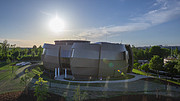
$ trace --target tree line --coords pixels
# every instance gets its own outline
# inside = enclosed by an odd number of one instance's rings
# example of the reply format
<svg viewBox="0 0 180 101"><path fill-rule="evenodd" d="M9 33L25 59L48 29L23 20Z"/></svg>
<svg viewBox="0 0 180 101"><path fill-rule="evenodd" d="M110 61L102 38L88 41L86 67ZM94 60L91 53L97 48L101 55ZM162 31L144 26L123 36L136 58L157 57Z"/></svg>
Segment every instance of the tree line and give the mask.
<svg viewBox="0 0 180 101"><path fill-rule="evenodd" d="M157 55L161 57L161 58L165 58L171 55L171 50L166 48L162 48L159 46L152 46L150 49L148 48L145 49L137 48L134 46L132 46L132 49L135 62L137 62L137 60L149 60L155 55ZM174 51L173 49L173 56L177 56L178 54L178 50L177 47Z"/></svg>
<svg viewBox="0 0 180 101"><path fill-rule="evenodd" d="M9 44L7 40L5 40L1 43L0 44L0 61L5 61L9 63L9 62L14 61L18 61L23 60L21 61L35 60L39 60L41 59L41 55L43 51L43 47L42 49L41 44L38 48L35 44L32 48L24 48L16 47L16 44L13 45Z"/></svg>
<svg viewBox="0 0 180 101"><path fill-rule="evenodd" d="M148 48L145 49L137 48L133 46L132 45L132 49L134 58L134 68L141 69L139 70L144 70L146 72L150 72L148 71L152 70L157 71L155 72L159 74L159 71L163 71L167 72L171 75L172 79L174 75L180 74L180 51L179 53L178 48L174 49L175 50L164 48L159 47L161 46L152 46L152 47L148 49ZM165 65L163 59L168 57L173 58L172 61L168 61ZM148 63L142 64L138 63L138 60L147 60L150 62Z"/></svg>

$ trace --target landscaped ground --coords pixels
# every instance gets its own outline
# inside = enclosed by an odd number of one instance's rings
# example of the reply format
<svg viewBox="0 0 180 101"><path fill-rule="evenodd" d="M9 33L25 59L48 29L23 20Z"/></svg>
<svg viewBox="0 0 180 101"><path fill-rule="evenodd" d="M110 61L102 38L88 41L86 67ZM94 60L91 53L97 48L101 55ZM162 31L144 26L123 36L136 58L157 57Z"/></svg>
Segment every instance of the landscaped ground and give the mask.
<svg viewBox="0 0 180 101"><path fill-rule="evenodd" d="M1 63L0 72L1 70L0 75L0 93L2 93L12 91L23 90L23 88L20 84L20 82L19 84L20 80L19 78L15 79L14 80L15 75L15 71L19 68L20 68L20 66L12 66L15 64L13 63L7 65L3 65L3 63ZM14 71L12 74L12 67L13 67L13 71Z"/></svg>
<svg viewBox="0 0 180 101"><path fill-rule="evenodd" d="M50 82L48 82L49 87L49 91L50 93L55 94L62 96L66 98L66 100L72 100L73 96L76 92L76 88L80 85L81 94L82 93L86 92L87 93L85 97L88 99L102 99L106 98L113 97L112 99L117 96L128 95L146 94L147 96L143 97L145 99L149 97L146 97L152 95L175 97L174 101L175 100L180 99L180 86L168 84L167 82L162 82L157 79L141 79L133 81L114 83L109 83L112 81L108 81L105 83L77 83L73 82L59 81L51 79L45 75L41 76ZM14 64L7 64L9 65L4 65L0 67L0 93L10 92L15 91L21 91L24 89L22 85L18 82L20 82L20 76L24 76L24 70L31 67L27 65L27 66L22 67L14 66L14 72L12 76L12 67L10 67ZM37 77L34 77L28 86L33 90L32 87L37 79ZM123 99L123 97L117 97L116 100L119 98ZM124 97L124 99L128 99L130 97ZM37 66L32 67L33 68ZM132 74L135 75L137 74ZM142 75L137 75L140 76ZM134 78L129 78L132 79Z"/></svg>
<svg viewBox="0 0 180 101"><path fill-rule="evenodd" d="M170 79L165 79L169 77L167 77L161 78L163 77L159 78L160 77L156 74L148 73L135 69L133 69L132 72L137 74L142 75L148 76L159 79L159 80L168 81L170 83L171 83L175 84L180 85L180 79L178 80Z"/></svg>
<svg viewBox="0 0 180 101"><path fill-rule="evenodd" d="M2 93L14 91L20 91L24 90L24 86L23 88L22 84L20 84L20 77L24 75L25 72L24 72L26 68L29 68L34 66L37 64L28 65L21 67L23 66L15 66L15 63L6 64L4 63L0 63L0 67L1 65L0 70L0 94Z"/></svg>

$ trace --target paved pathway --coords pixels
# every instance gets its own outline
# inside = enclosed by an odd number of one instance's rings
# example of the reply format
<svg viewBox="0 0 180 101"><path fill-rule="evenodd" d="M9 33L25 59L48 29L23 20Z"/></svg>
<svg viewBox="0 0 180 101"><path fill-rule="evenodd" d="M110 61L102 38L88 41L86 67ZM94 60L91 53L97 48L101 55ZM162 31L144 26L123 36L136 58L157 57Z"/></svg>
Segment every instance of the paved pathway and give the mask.
<svg viewBox="0 0 180 101"><path fill-rule="evenodd" d="M91 98L95 98L95 99L100 97L109 96L113 96L119 94L119 95L122 94L156 94L158 89L158 94L160 95L171 96L180 97L180 87L173 86L169 85L167 85L167 87L163 84L156 83L151 81L139 80L138 80L132 79L131 81L119 82L113 83L109 83L112 81L107 82L103 84L104 83L98 84L93 85L95 86L88 86L90 85L88 82L86 86L80 86L80 90L88 93L88 97ZM75 89L79 86L77 85L71 84L72 82L67 83L69 84L51 83L51 87L49 88L49 92L57 94L62 96L66 96L68 99L69 100L73 100L71 99L75 93ZM32 81L33 83L38 79L32 79L31 83ZM139 77L140 75L138 76L139 79L142 77ZM48 84L49 86L49 83Z"/></svg>
<svg viewBox="0 0 180 101"><path fill-rule="evenodd" d="M133 75L136 77L129 79L124 80L120 80L106 81L74 81L66 80L64 79L64 75L60 75L62 76L56 78L56 80L65 81L75 83L115 83L126 82L130 82L138 80L144 78L149 78L147 76L134 74L132 73L128 73L126 74Z"/></svg>
<svg viewBox="0 0 180 101"><path fill-rule="evenodd" d="M24 75L26 69L29 68L33 67L37 65L39 65L39 63L35 63L37 64L28 65L21 67L15 72L16 76L15 78L17 78L23 75Z"/></svg>
<svg viewBox="0 0 180 101"><path fill-rule="evenodd" d="M160 90L170 90L180 92L180 87L173 86L169 85L167 85L167 89L166 89L164 84L161 84L153 82L142 80L138 80L136 81L126 82L110 83L108 82L103 84L105 85L98 87L98 83L97 86L88 86L88 82L86 86L81 86L82 91L83 90L98 91L146 91L150 90L148 91L156 90L158 88ZM77 88L78 85L74 85L74 84L72 85L70 81L69 84L52 83L51 82L51 87L60 88L73 89ZM32 83L33 82L37 81L37 79L32 79ZM49 86L49 83L48 84Z"/></svg>

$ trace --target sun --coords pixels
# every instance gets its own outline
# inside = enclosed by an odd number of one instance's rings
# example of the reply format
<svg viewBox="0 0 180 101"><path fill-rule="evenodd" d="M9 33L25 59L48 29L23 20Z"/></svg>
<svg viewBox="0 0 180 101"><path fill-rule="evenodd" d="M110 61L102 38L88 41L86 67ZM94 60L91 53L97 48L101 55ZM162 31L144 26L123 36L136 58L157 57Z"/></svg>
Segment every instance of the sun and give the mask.
<svg viewBox="0 0 180 101"><path fill-rule="evenodd" d="M64 31L64 26L65 28L64 23L65 22L61 19L56 15L56 17L51 20L50 21L49 25L51 30L54 32L56 32L56 33Z"/></svg>

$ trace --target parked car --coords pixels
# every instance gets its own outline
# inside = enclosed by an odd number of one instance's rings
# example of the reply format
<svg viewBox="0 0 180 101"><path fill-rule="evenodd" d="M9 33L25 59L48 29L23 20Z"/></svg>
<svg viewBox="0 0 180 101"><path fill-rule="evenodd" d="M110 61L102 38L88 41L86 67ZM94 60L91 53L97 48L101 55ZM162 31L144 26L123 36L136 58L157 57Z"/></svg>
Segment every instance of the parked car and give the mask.
<svg viewBox="0 0 180 101"><path fill-rule="evenodd" d="M22 63L17 63L16 66L23 66L31 64L31 62L20 62Z"/></svg>

